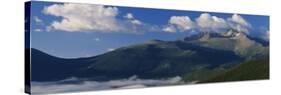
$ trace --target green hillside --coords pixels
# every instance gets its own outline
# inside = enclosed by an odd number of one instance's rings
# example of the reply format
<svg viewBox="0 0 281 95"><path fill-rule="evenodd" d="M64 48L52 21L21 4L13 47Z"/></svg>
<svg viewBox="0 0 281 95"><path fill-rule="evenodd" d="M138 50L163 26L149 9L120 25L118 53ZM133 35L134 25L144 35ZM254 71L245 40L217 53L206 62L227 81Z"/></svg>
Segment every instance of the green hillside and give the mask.
<svg viewBox="0 0 281 95"><path fill-rule="evenodd" d="M33 77L32 78L33 81L49 81L62 80L71 77L75 77L84 80L104 81L128 78L132 76L137 76L142 79L164 79L177 76L181 76L185 82L208 80L205 82L220 81L245 80L252 79L264 79L268 77L268 64L267 60L257 61L242 63L248 60L254 60L264 58L269 55L269 46L265 46L249 38L246 34L236 31L229 31L225 34L217 33L201 33L194 37L187 37L183 40L168 41L156 40L151 40L146 42L128 46L121 47L109 52L96 56L86 58L68 59L58 58L33 49L32 54L32 62L37 64L32 64ZM241 63L243 65L238 66Z"/></svg>
<svg viewBox="0 0 281 95"><path fill-rule="evenodd" d="M214 77L204 81L199 82L201 83L216 82L233 81L251 80L265 79L269 79L269 60L267 59L262 59L264 60L247 61L249 62L242 63L236 67L233 68Z"/></svg>

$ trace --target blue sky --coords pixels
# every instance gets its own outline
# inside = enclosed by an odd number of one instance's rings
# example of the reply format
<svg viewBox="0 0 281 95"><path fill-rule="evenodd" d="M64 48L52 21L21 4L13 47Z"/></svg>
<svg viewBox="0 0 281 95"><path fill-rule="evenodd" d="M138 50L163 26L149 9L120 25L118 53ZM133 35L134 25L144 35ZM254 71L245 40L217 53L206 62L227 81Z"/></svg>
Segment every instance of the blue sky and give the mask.
<svg viewBox="0 0 281 95"><path fill-rule="evenodd" d="M97 55L125 46L142 43L151 39L170 40L175 40L180 39L195 32L209 31L218 32L232 28L246 32L250 35L268 40L269 28L269 17L267 16L256 15L234 14L224 13L202 12L190 11L170 10L124 7L108 6L99 5L77 4L46 2L33 1L31 9L31 34L32 36L31 47L35 48L55 56L66 58L88 57Z"/></svg>

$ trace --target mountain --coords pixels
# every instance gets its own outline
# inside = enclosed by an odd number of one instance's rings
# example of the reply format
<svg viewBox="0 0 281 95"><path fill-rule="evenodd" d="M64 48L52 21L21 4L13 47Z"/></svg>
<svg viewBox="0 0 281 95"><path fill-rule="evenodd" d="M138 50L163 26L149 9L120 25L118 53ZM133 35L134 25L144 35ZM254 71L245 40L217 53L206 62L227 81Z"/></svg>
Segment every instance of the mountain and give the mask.
<svg viewBox="0 0 281 95"><path fill-rule="evenodd" d="M265 79L269 79L269 60L267 57L266 59L262 59L250 61L243 63L229 70L222 72L219 74L206 80L200 82L200 83L215 82L220 82L233 81L250 80Z"/></svg>
<svg viewBox="0 0 281 95"><path fill-rule="evenodd" d="M192 36L184 39L186 42L195 44L200 46L218 49L222 50L231 51L235 52L235 54L247 59L247 60L251 60L260 58L269 55L269 47L266 41L253 37L250 36L243 32L240 32L236 30L230 29L229 31L220 33L212 32L202 32L197 35Z"/></svg>
<svg viewBox="0 0 281 95"><path fill-rule="evenodd" d="M64 59L55 57L40 51L36 49L28 49L24 50L27 52L31 52L31 80L34 81L56 81L64 79L68 77L72 76L73 72L78 71L79 68L89 65L87 62L89 60L85 59L81 58L82 59Z"/></svg>
<svg viewBox="0 0 281 95"><path fill-rule="evenodd" d="M89 80L102 81L126 78L133 76L137 76L144 79L160 79L178 76L185 77L186 81L202 80L217 74L217 73L233 67L240 63L245 61L263 58L268 56L268 46L265 46L259 42L249 38L247 34L237 31L231 30L227 32L218 33L204 32L186 38L182 40L171 41L151 40L143 43L120 48L97 56L86 58L68 59L58 58L35 49L26 49L31 50L32 70L32 81L56 81L74 77L83 80Z"/></svg>
<svg viewBox="0 0 281 95"><path fill-rule="evenodd" d="M116 76L117 77L126 77L136 75L142 78L161 78L172 77L177 75L181 75L189 72L194 69L205 68L213 68L224 64L244 60L230 51L220 50L198 46L180 41L176 41L174 42L164 42L148 43L121 48L111 52L102 55L94 59L95 62L82 72L86 72L78 75L88 74L88 72L96 72L98 71L102 73L100 75L104 75L112 77ZM88 77L89 75L85 76Z"/></svg>

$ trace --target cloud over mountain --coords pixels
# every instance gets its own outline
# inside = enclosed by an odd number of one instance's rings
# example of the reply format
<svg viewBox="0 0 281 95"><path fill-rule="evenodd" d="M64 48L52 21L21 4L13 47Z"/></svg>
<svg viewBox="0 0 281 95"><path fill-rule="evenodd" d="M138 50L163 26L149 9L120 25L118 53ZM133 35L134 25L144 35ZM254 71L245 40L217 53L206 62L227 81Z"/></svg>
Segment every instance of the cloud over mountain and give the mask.
<svg viewBox="0 0 281 95"><path fill-rule="evenodd" d="M243 31L247 33L248 33L248 29L251 28L251 24L241 16L237 14L233 14L232 17L227 19L229 23L229 25L230 27L239 31Z"/></svg>
<svg viewBox="0 0 281 95"><path fill-rule="evenodd" d="M46 27L46 31L57 30L69 32L130 32L134 33L139 32L181 32L200 31L217 32L223 30L230 29L230 28L234 29L248 33L250 28L251 28L251 24L245 19L241 16L237 14L233 14L232 16L228 17L221 17L212 15L208 13L203 13L196 17L191 17L183 15L173 15L168 19L168 23L160 24L153 24L148 22L144 22L140 20L133 13L129 12L125 12L125 14L121 14L120 10L116 7L100 5L76 4L63 3L65 4L55 4L47 6L43 9L43 13L48 15L55 16L62 19L55 19L50 25ZM33 18L38 22L43 21L37 17Z"/></svg>
<svg viewBox="0 0 281 95"><path fill-rule="evenodd" d="M206 13L202 13L196 20L197 25L200 30L207 31L216 31L218 29L228 28L228 23L222 18L220 18L216 16L211 16L210 14Z"/></svg>
<svg viewBox="0 0 281 95"><path fill-rule="evenodd" d="M168 28L167 26L165 30L164 28L164 31L171 32L175 32L176 30L176 29L180 31L184 31L192 29L194 26L194 22L187 16L172 16L169 21L169 23Z"/></svg>
<svg viewBox="0 0 281 95"><path fill-rule="evenodd" d="M194 17L194 21L187 16L171 16L167 26L163 28L163 31L166 32L187 31L192 30L207 31L212 32L210 31L215 31L215 32L219 31L223 29L227 29L232 28L241 31L248 32L248 29L251 28L251 24L241 16L237 14L233 14L231 17L227 18L221 18L217 16L212 16L211 14L207 13L202 13L199 17L195 18Z"/></svg>

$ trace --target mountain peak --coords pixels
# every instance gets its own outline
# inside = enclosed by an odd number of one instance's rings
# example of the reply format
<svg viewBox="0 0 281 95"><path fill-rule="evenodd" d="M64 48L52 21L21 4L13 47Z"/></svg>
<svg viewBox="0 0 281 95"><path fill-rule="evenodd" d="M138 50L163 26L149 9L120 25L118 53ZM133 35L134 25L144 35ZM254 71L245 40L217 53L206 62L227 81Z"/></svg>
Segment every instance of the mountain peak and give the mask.
<svg viewBox="0 0 281 95"><path fill-rule="evenodd" d="M240 39L247 38L247 34L243 32L238 31L233 29L231 29L225 32L200 32L197 34L192 35L184 38L184 41L190 41L197 40L204 41L208 40L212 38L225 38L236 39Z"/></svg>
<svg viewBox="0 0 281 95"><path fill-rule="evenodd" d="M236 30L230 29L230 30L226 32L222 32L221 35L224 37L235 39L239 39L247 37L247 34L243 32L241 32Z"/></svg>

